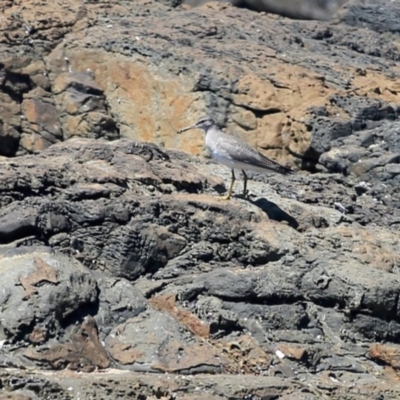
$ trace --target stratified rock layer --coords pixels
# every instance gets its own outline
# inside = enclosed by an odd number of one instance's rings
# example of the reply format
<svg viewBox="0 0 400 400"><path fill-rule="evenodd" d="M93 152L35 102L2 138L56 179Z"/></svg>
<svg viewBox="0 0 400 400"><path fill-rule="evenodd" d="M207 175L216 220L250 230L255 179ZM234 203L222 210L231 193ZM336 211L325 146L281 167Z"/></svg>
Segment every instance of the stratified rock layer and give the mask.
<svg viewBox="0 0 400 400"><path fill-rule="evenodd" d="M121 137L147 141L197 154L202 150L202 137L192 132L176 137L176 129L196 120L203 113L213 113L221 124L275 158L294 162L303 168L323 167L334 172L349 172L356 161L374 162L382 140L381 129L390 128L399 115L398 17L400 6L397 2L349 1L337 13L331 22L297 21L237 8L229 4L212 2L190 10L178 2L149 0L88 2L65 0L56 4L30 0L22 6L10 2L2 6L0 49L3 56L0 66L1 146L0 153L7 156L39 151L56 142L73 136L114 138ZM397 139L384 142L392 153L396 151Z"/></svg>
<svg viewBox="0 0 400 400"><path fill-rule="evenodd" d="M85 2L65 0L56 3L31 0L3 2L0 7L0 252L0 366L0 397L28 399L117 398L251 399L344 399L399 398L400 311L399 300L400 153L399 130L399 2L347 1L330 22L295 21L212 2L191 10L179 0L154 0ZM214 197L225 192L230 176L230 169L181 152L196 154L203 152L203 134L194 131L176 135L176 130L211 112L223 128L240 136L279 161L291 164L299 173L287 178L251 174L250 198L221 202Z"/></svg>
<svg viewBox="0 0 400 400"><path fill-rule="evenodd" d="M1 160L0 257L0 287L2 310L0 364L16 368L69 369L86 372L112 368L133 373L168 373L183 376L208 373L222 377L209 395L217 396L224 381L237 396L238 374L269 376L262 385L250 379L241 390L261 396L297 391L306 386L315 399L321 394L338 400L347 392L353 399L364 398L372 391L394 399L400 392L393 380L398 368L396 346L400 342L399 269L400 262L398 229L399 211L382 203L373 211L367 205L375 200L368 192L357 195L358 182L355 178L329 174L297 175L289 178L256 176L249 184L251 195L248 201L234 197L230 202L222 202L214 197L224 192L230 173L228 168L174 151L165 151L153 144L122 140L103 142L87 139L73 139L49 148L39 154ZM163 389L171 396L183 387L175 381ZM211 383L206 374L193 380L201 387ZM71 387L80 390L80 379L72 375ZM336 198L339 193L346 206L339 206ZM50 381L59 384L60 374ZM385 219L379 213L392 214ZM135 394L143 393L138 385Z"/></svg>

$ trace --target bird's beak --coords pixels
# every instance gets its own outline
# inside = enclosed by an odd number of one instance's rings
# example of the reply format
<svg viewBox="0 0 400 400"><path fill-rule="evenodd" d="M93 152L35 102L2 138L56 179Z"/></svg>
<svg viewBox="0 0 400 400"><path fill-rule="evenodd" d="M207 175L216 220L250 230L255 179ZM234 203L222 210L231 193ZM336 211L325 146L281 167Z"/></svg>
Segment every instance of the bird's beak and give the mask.
<svg viewBox="0 0 400 400"><path fill-rule="evenodd" d="M177 131L178 135L179 134L188 130L197 128L197 125L195 124L188 126Z"/></svg>

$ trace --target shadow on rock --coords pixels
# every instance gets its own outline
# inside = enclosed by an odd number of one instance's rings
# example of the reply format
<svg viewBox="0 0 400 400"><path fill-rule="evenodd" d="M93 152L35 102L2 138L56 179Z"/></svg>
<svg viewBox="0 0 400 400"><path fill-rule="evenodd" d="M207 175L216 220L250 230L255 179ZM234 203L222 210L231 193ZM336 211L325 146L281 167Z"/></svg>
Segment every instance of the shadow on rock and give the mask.
<svg viewBox="0 0 400 400"><path fill-rule="evenodd" d="M297 229L299 225L296 219L287 213L274 203L264 198L260 198L255 201L247 200L259 208L268 215L269 219L274 220L279 222L286 221L291 228Z"/></svg>

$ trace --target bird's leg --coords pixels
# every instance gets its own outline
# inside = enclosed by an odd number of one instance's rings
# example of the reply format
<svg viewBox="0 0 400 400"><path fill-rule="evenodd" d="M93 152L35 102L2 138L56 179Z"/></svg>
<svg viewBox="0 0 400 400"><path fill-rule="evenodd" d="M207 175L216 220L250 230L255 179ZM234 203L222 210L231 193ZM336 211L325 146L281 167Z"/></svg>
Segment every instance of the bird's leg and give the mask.
<svg viewBox="0 0 400 400"><path fill-rule="evenodd" d="M247 184L248 178L246 172L243 170L242 169L244 183L243 192L243 198L246 198L248 194L247 188Z"/></svg>
<svg viewBox="0 0 400 400"><path fill-rule="evenodd" d="M234 184L234 183L236 179L233 168L231 171L232 173L231 183L227 193L225 196L222 196L217 199L221 200L229 200L231 197Z"/></svg>

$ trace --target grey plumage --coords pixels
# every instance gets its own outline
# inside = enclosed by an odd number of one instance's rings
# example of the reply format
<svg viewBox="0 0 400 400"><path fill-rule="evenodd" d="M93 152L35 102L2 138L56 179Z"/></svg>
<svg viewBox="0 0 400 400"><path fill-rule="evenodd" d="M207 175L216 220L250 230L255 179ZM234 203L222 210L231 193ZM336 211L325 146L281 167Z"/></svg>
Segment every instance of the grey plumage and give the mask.
<svg viewBox="0 0 400 400"><path fill-rule="evenodd" d="M178 131L178 133L197 128L202 130L206 133L205 144L212 154L213 158L232 169L232 179L231 186L226 197L228 199L230 198L233 186L235 180L234 169L241 169L244 177L244 188L243 195L247 196L247 176L244 170L249 170L261 172L271 171L285 175L294 173L294 171L268 158L247 143L240 139L227 134L220 130L214 120L210 117L203 117L194 124L182 129Z"/></svg>
<svg viewBox="0 0 400 400"><path fill-rule="evenodd" d="M211 136L211 141L209 137L207 141L213 143L207 143L207 147L212 151L219 152L225 156L230 158L235 161L246 164L247 169L257 171L261 168L267 170L286 175L287 174L292 174L293 170L274 161L268 158L244 141L231 135L226 134L219 130L217 132L212 129L207 134Z"/></svg>

